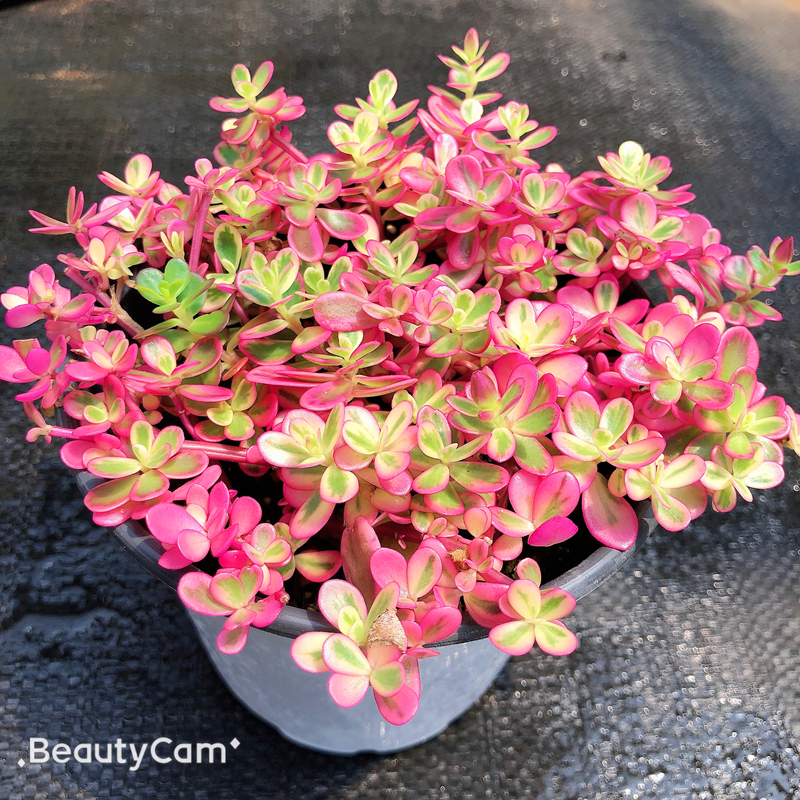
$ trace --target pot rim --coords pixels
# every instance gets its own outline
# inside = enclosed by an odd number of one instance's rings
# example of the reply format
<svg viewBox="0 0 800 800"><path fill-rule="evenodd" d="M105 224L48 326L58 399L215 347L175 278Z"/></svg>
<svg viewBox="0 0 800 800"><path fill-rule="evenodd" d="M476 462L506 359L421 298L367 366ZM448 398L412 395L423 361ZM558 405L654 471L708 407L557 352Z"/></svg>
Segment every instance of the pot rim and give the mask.
<svg viewBox="0 0 800 800"><path fill-rule="evenodd" d="M542 589L559 587L573 595L576 600L583 598L607 580L632 558L657 526L649 502L633 503L640 523L635 544L627 550L621 551L602 546L579 564L556 579L545 584ZM160 542L138 521L130 520L110 529L114 537L130 555L164 584L176 591L181 575L202 570L193 565L175 570L165 569L158 562L164 550ZM320 613L286 605L271 626L251 630L251 635L270 633L287 638L295 638L305 632L316 631L334 632L335 630ZM489 629L472 622L463 622L454 634L435 645L439 647L473 641L488 637ZM83 495L104 480L86 471L76 471L76 480Z"/></svg>

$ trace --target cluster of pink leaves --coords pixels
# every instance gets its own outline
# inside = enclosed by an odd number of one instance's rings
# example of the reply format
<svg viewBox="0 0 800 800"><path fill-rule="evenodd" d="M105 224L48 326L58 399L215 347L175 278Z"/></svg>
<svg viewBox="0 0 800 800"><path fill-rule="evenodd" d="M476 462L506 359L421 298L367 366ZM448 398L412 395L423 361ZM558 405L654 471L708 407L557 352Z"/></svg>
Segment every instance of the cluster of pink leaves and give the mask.
<svg viewBox="0 0 800 800"><path fill-rule="evenodd" d="M85 497L98 525L142 518L163 547L162 566L186 570L178 592L193 611L227 618L217 644L226 654L241 651L251 627L267 627L290 599L286 584L296 574L319 587L318 606L336 632L304 634L293 645L294 660L306 671L330 672L329 693L343 707L359 702L371 686L383 717L398 725L413 716L421 697L418 662L458 628L465 610L506 653L570 653L578 642L561 622L575 601L560 589L540 590L540 571L525 546L548 547L573 537L578 504L587 528L601 544L624 550L634 543L639 525L633 502L649 501L662 527L677 532L711 505L720 512L783 480L783 446L798 450L798 424L794 411L757 381L758 349L749 329L781 315L758 297L800 270L790 238L734 256L705 217L687 210L689 187L659 188L671 171L666 157L652 158L632 141L599 160L602 170L571 176L555 163L543 167L529 155L551 141L556 131L530 120L528 107L479 90L506 69L506 53L488 58L473 29L445 62L450 71L447 89L434 88L425 109L395 103L396 79L385 69L370 82L369 97L341 107L328 132L333 151L308 158L294 145L285 123L303 115L302 100L279 89L261 97L274 72L268 61L252 75L242 64L232 70L235 98L213 98L212 108L235 115L224 122L215 165L201 158L184 191L162 179L144 154L130 160L122 177L99 176L114 194L85 209L83 194L71 190L64 222L32 211L44 234L73 234L81 251L59 256L80 292L74 296L45 264L1 297L11 328L43 322L49 345L30 338L0 349L0 379L29 386L18 397L35 423L28 439L64 437L63 462L104 479ZM275 470L284 489L277 514L266 522L260 502L237 493L219 463L236 464L251 477ZM138 292L151 306L156 323L147 329L127 311L126 292ZM663 282L669 301L653 306L634 283L654 274ZM73 421L72 428L54 423L57 406ZM216 575L192 567L216 558Z"/></svg>

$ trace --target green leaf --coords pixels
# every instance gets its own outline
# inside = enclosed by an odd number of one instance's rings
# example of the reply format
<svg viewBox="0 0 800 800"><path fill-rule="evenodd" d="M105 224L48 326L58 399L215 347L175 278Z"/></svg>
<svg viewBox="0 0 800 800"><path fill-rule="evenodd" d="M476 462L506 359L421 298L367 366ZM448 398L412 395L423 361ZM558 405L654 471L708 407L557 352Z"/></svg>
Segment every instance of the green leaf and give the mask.
<svg viewBox="0 0 800 800"><path fill-rule="evenodd" d="M188 327L189 332L198 335L204 336L218 333L224 329L228 322L229 316L228 311L218 310L203 315L194 319Z"/></svg>

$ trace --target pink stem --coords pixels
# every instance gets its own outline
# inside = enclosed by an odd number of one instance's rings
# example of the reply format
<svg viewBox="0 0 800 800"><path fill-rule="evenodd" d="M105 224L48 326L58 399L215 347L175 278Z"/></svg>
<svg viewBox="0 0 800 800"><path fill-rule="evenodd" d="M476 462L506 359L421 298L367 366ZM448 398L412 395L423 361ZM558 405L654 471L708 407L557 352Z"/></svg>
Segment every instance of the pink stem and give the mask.
<svg viewBox="0 0 800 800"><path fill-rule="evenodd" d="M186 431L193 439L197 439L194 427L191 422L182 400L179 396L176 395L172 397L174 405L180 419Z"/></svg>
<svg viewBox="0 0 800 800"><path fill-rule="evenodd" d="M189 261L189 267L191 272L197 272L206 220L211 203L213 194L211 190L205 190L200 200L194 225Z"/></svg>
<svg viewBox="0 0 800 800"><path fill-rule="evenodd" d="M77 436L75 430L58 426L48 426L48 433L49 435L72 440L80 439L81 437Z"/></svg>
<svg viewBox="0 0 800 800"><path fill-rule="evenodd" d="M82 276L77 270L72 267L65 268L65 275L92 296L105 307L108 308L111 306L111 300L107 295L101 292Z"/></svg>
<svg viewBox="0 0 800 800"><path fill-rule="evenodd" d="M297 161L301 163L308 163L308 158L300 150L290 143L286 141L275 131L274 136L270 137L269 142L273 144Z"/></svg>
<svg viewBox="0 0 800 800"><path fill-rule="evenodd" d="M216 443L185 441L182 449L200 451L206 453L210 459L243 463L254 463L248 460L248 450Z"/></svg>
<svg viewBox="0 0 800 800"><path fill-rule="evenodd" d="M239 300L236 300L233 305L233 309L239 318L243 325L247 324L249 322L249 318L247 314L244 310Z"/></svg>

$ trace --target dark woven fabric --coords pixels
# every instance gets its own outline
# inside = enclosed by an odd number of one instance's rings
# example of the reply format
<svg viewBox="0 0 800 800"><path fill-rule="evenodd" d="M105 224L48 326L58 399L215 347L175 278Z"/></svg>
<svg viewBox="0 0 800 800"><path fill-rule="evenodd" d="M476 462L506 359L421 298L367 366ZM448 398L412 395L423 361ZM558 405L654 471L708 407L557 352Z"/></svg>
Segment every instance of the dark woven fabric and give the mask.
<svg viewBox="0 0 800 800"><path fill-rule="evenodd" d="M251 798L538 798L545 800L644 798L746 800L800 797L800 642L797 497L800 468L790 455L785 485L726 516L706 517L678 535L657 532L632 564L580 606L573 617L581 647L569 658L515 658L483 700L436 741L393 757L334 758L312 754L287 743L243 710L216 679L176 599L124 554L106 532L93 526L54 447L26 445L21 410L8 408L0 420L0 705L0 798L130 798L244 800ZM305 96L309 114L295 128L301 147L323 148L332 104L362 94L376 69L389 66L400 77L402 101L445 79L435 57L473 24L515 59L501 83L509 97L530 103L535 118L561 131L545 155L572 170L591 167L595 157L631 137L674 160L673 183L693 183L699 197L695 207L712 219L735 250L769 242L774 234L800 234L799 8L794 0L402 0L287 0L281 3L258 0L52 0L0 10L0 284L22 283L28 269L55 258L60 240L28 235L30 207L59 217L70 183L100 194L93 176L103 168L118 173L131 153L148 152L166 179L178 182L215 142L220 116L207 108L208 97L229 91L228 72L234 61L276 61L276 83ZM162 734L176 741L242 741L225 766L144 765L135 774L123 766L16 766L32 735L66 742L151 741ZM755 332L762 349L761 378L795 405L800 404L800 289L789 283L774 295L786 321ZM2 386L3 404L14 394Z"/></svg>

